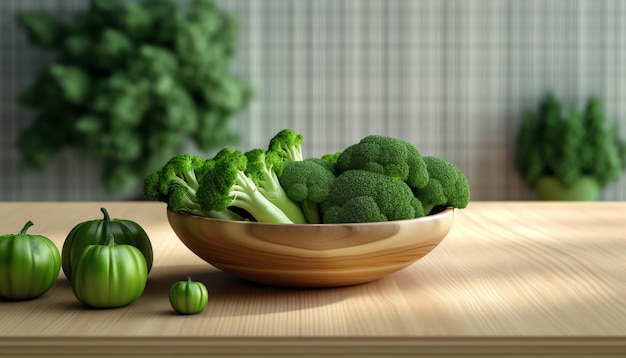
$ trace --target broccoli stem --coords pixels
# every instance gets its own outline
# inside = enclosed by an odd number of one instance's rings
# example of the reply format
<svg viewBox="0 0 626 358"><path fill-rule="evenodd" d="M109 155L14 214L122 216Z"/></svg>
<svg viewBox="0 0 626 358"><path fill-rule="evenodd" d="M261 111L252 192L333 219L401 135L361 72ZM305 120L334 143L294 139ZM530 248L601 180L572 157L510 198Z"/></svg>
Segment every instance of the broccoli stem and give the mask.
<svg viewBox="0 0 626 358"><path fill-rule="evenodd" d="M303 157L301 152L297 147L293 146L285 146L283 149L283 155L284 155L288 158L292 158L293 161L302 161Z"/></svg>
<svg viewBox="0 0 626 358"><path fill-rule="evenodd" d="M183 211L193 214L203 216L207 216L207 211L203 210L200 206L200 205L187 195L186 194L182 200L182 206L184 207Z"/></svg>
<svg viewBox="0 0 626 358"><path fill-rule="evenodd" d="M262 171L264 180L263 178L259 183L258 189L263 196L264 196L279 209L284 212L287 217L294 223L303 224L308 222L308 221L299 204L290 199L287 195L284 189L280 184L278 177L275 172L265 167Z"/></svg>
<svg viewBox="0 0 626 358"><path fill-rule="evenodd" d="M437 205L437 204L430 202L431 203L425 202L427 203L422 202L422 205L424 209L424 214L425 216L429 215L429 214Z"/></svg>
<svg viewBox="0 0 626 358"><path fill-rule="evenodd" d="M242 208L250 213L257 221L262 222L286 223L293 224L293 221L281 210L274 204L267 199L258 189L252 180L246 176L244 172L238 170L236 181L231 190L231 195L235 197L230 205Z"/></svg>
<svg viewBox="0 0 626 358"><path fill-rule="evenodd" d="M209 211L202 209L198 202L186 195L182 200L182 204L184 208L180 211L199 216L203 216L218 219L236 221L240 221L245 220L241 216L227 209L222 211L211 210Z"/></svg>
<svg viewBox="0 0 626 358"><path fill-rule="evenodd" d="M318 204L312 201L304 199L301 203L301 207L304 214L308 223L312 224L316 224L321 223L321 218Z"/></svg>
<svg viewBox="0 0 626 358"><path fill-rule="evenodd" d="M184 177L185 175L185 180L188 184L190 190L193 190L195 196L195 193L199 186L199 183L193 170L190 171L187 171L183 172Z"/></svg>
<svg viewBox="0 0 626 358"><path fill-rule="evenodd" d="M183 179L179 177L175 176L176 177L171 178L170 186L173 184L177 184L182 186L186 188L189 193L194 197L195 197L199 185L195 179L195 175L194 177L195 185L192 183L188 182L189 178Z"/></svg>

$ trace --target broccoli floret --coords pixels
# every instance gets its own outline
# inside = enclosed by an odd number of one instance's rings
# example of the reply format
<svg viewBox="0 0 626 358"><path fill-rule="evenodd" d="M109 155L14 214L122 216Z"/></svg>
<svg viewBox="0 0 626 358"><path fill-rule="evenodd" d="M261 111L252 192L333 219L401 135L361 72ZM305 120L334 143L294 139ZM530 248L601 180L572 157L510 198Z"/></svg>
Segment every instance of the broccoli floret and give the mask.
<svg viewBox="0 0 626 358"><path fill-rule="evenodd" d="M451 206L457 208L463 208L467 207L470 197L470 190L468 180L458 167L451 163L436 157L423 157L429 173L429 183L423 188L415 190L415 195L422 203L426 216L437 206Z"/></svg>
<svg viewBox="0 0 626 358"><path fill-rule="evenodd" d="M284 129L279 132L270 140L268 150L269 151L277 153L283 159L290 162L303 160L302 150L301 147L303 140L303 136L290 129Z"/></svg>
<svg viewBox="0 0 626 358"><path fill-rule="evenodd" d="M380 173L364 170L348 170L337 176L332 185L327 199L320 204L324 223L363 222L375 222L409 219L424 216L422 204L413 194L412 190L405 182Z"/></svg>
<svg viewBox="0 0 626 358"><path fill-rule="evenodd" d="M198 204L195 197L196 191L199 185L199 178L206 172L206 168L211 165L203 158L198 156L186 154L180 154L173 157L159 170L147 176L144 180L144 195L145 199L162 201L167 203L170 210L180 212L185 212L200 215L204 214Z"/></svg>
<svg viewBox="0 0 626 358"><path fill-rule="evenodd" d="M200 183L204 176L214 165L213 160L207 160L199 156L187 154L180 154L173 157L159 170L148 175L144 180L144 197L149 200L162 201L168 204L168 209L172 211L229 220L242 220L241 216L234 213L229 210L218 211L210 210L204 210L199 203L196 196Z"/></svg>
<svg viewBox="0 0 626 358"><path fill-rule="evenodd" d="M342 152L340 150L339 152L326 154L321 157L321 159L327 162L332 164L334 166L336 163L339 156L340 156Z"/></svg>
<svg viewBox="0 0 626 358"><path fill-rule="evenodd" d="M339 152L335 154L325 155L320 158L308 158L311 160L324 167L333 173L334 176L338 175L337 174L335 169L336 159L339 156L340 152Z"/></svg>
<svg viewBox="0 0 626 358"><path fill-rule="evenodd" d="M196 196L203 210L223 211L233 207L241 209L248 213L258 222L287 223L294 223L286 214L263 195L251 178L246 175L247 159L243 153L229 148L223 148L213 158L215 165L208 172L200 184Z"/></svg>
<svg viewBox="0 0 626 358"><path fill-rule="evenodd" d="M280 178L280 183L285 190L289 198L300 203L305 216L308 223L321 223L321 217L319 209L319 204L328 198L330 188L335 178L332 168L332 164L319 158L308 158L301 161L288 162Z"/></svg>
<svg viewBox="0 0 626 358"><path fill-rule="evenodd" d="M404 181L412 188L420 188L425 186L428 182L428 171L420 153L413 145L407 142L393 137L377 135L371 135L364 138L358 143L352 145L344 150L338 157L335 166L335 170L339 174L352 169L360 169L374 172L386 175L390 177Z"/></svg>
<svg viewBox="0 0 626 358"><path fill-rule="evenodd" d="M143 184L143 194L144 198L148 200L168 202L166 196L161 193L159 189L160 185L160 171L155 171L145 177Z"/></svg>
<svg viewBox="0 0 626 358"><path fill-rule="evenodd" d="M267 161L272 163L273 171L279 176L281 176L286 164L290 162L303 160L301 145L303 141L303 136L290 129L283 129L274 136L271 139L266 153Z"/></svg>
<svg viewBox="0 0 626 358"><path fill-rule="evenodd" d="M383 222L388 221L388 217L382 213L380 208L374 198L367 196L358 196L349 200L341 206L337 206L329 209L324 217L325 223L340 223L353 222L357 223L362 222Z"/></svg>
<svg viewBox="0 0 626 358"><path fill-rule="evenodd" d="M251 179L263 196L264 196L286 214L294 223L301 224L306 223L307 220L299 204L293 201L287 194L283 188L276 173L273 170L274 163L281 160L277 157L272 155L266 155L266 151L260 148L256 148L245 153L247 160L247 165L244 173Z"/></svg>
<svg viewBox="0 0 626 358"><path fill-rule="evenodd" d="M161 176L165 179L161 184L161 188L162 192L166 192L172 188L178 186L182 187L193 193L194 195L199 185L199 178L206 174L207 170L212 166L211 162L202 157L188 154L179 154L170 159L163 167L161 170Z"/></svg>

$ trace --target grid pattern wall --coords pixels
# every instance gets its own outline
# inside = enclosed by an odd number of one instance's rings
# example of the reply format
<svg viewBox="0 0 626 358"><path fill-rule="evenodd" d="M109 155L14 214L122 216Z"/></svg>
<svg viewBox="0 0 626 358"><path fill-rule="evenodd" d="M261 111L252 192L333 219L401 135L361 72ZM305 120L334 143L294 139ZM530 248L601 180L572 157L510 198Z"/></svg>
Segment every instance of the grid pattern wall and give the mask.
<svg viewBox="0 0 626 358"><path fill-rule="evenodd" d="M253 103L233 121L243 137L234 147L244 149L266 145L268 139L280 129L291 128L305 135L304 156L315 156L340 150L369 134L391 135L413 142L423 154L440 156L458 165L469 177L473 200L514 200L535 199L535 194L522 183L512 163L516 133L523 111L534 107L545 91L552 90L566 102L581 105L591 92L602 96L609 119L621 122L622 136L626 132L626 2L595 0L518 1L480 0L468 1L440 0L343 0L301 1L279 0L251 1L218 1L219 5L235 13L240 21L239 48L232 70L249 80L259 94ZM63 153L43 172L23 173L15 146L17 135L31 120L32 114L18 106L16 97L33 79L40 67L51 59L49 55L32 48L14 20L20 11L46 10L69 16L75 11L87 7L84 0L2 0L0 5L0 200L116 200L121 198L106 193L100 186L100 168L96 165L76 162L73 153ZM626 200L626 175L605 190L602 200Z"/></svg>

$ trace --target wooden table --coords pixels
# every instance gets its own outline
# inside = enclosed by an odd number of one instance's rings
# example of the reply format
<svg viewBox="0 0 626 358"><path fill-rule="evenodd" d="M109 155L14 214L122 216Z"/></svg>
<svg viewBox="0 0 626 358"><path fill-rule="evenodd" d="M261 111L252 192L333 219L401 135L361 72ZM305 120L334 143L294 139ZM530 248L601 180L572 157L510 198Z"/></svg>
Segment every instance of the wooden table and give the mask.
<svg viewBox="0 0 626 358"><path fill-rule="evenodd" d="M87 309L77 302L62 272L51 290L38 299L21 302L0 302L0 356L33 356L56 353L60 356L204 356L339 356L343 357L392 356L416 356L453 357L471 355L482 357L506 356L517 357L544 355L570 357L626 356L626 203L473 202L466 210L458 210L452 230L437 249L408 268L375 282L344 288L307 290L266 287L238 280L201 261L178 240L167 222L164 204L152 202L6 203L0 203L0 227L3 233L16 233L28 219L36 223L28 232L48 236L61 248L66 235L78 222L101 218L100 207L105 205L112 217L134 220L145 228L154 245L154 266L144 293L134 304L118 309ZM209 305L203 313L193 316L175 315L167 297L169 285L188 276L205 283L210 291Z"/></svg>

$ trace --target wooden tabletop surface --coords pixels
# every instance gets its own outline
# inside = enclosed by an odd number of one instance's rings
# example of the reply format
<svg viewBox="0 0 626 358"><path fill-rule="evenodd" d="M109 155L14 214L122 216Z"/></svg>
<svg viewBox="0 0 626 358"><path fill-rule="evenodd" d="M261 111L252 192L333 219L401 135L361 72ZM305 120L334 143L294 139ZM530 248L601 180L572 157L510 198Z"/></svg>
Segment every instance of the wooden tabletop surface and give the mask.
<svg viewBox="0 0 626 358"><path fill-rule="evenodd" d="M151 202L0 202L0 234L17 233L28 219L34 222L28 233L45 235L54 241L60 250L67 234L73 226L83 221L101 218L100 207L106 207L111 217L136 221L146 230L154 247L154 264L144 294L131 305L116 309L87 309L78 302L62 272L53 287L43 296L34 300L17 302L0 301L0 356L34 356L54 351L67 355L90 351L90 356L158 355L251 356L266 353L270 356L363 356L367 354L393 356L415 355L449 357L476 354L480 356L528 356L547 353L584 356L626 356L626 202L575 203L515 202L474 202L466 209L456 211L453 228L438 248L406 269L374 282L355 286L329 289L290 289L264 286L242 281L218 270L196 257L178 239L168 224L164 204ZM205 283L209 290L209 305L200 315L184 316L175 314L168 301L168 291L171 284L188 276Z"/></svg>

